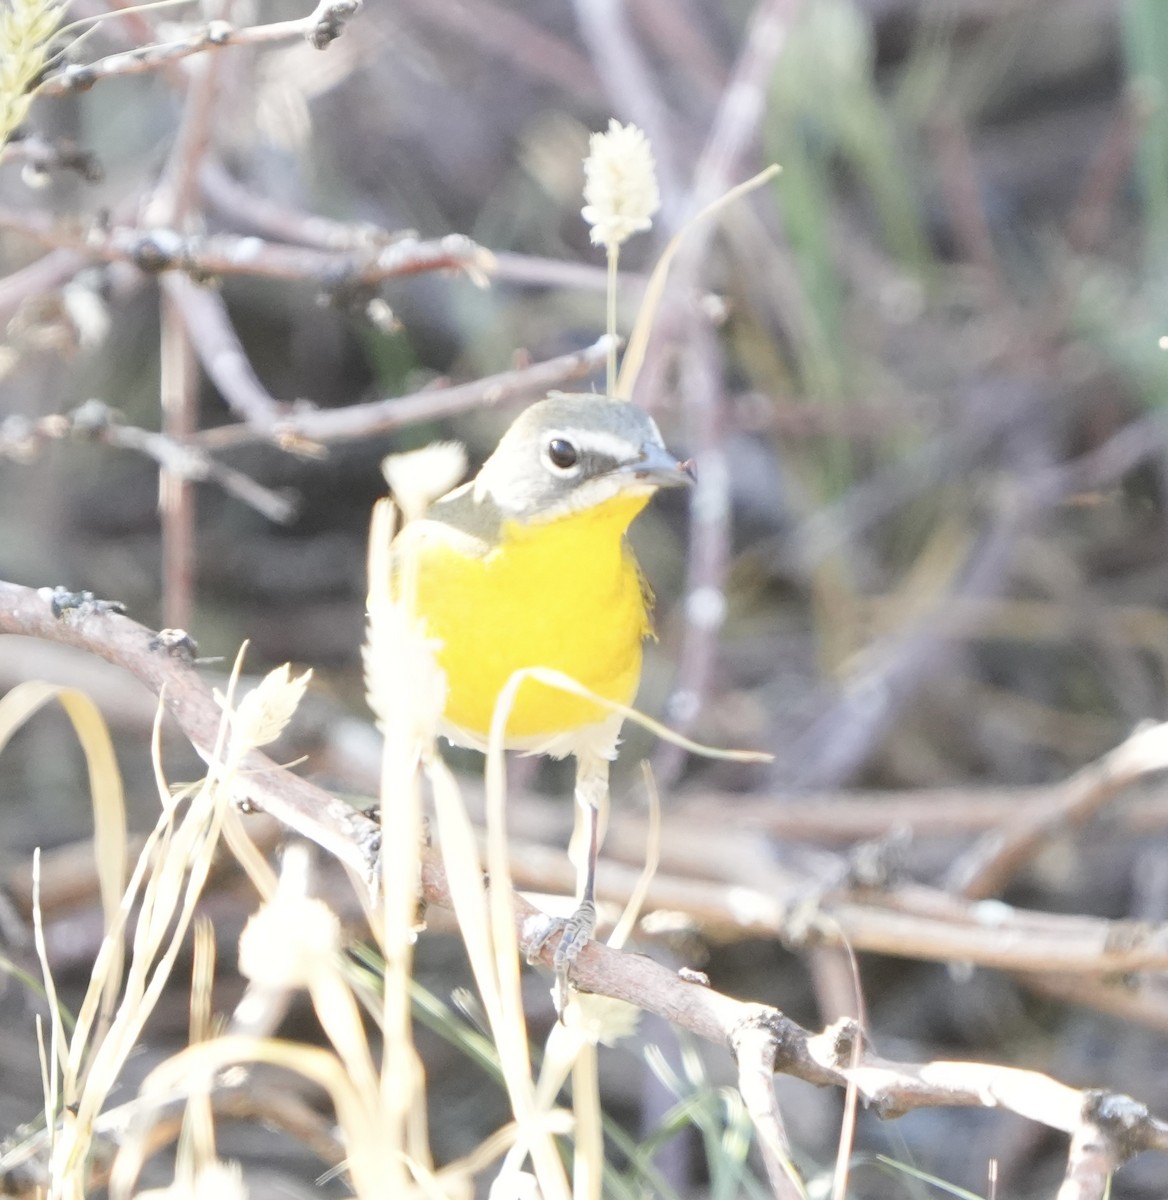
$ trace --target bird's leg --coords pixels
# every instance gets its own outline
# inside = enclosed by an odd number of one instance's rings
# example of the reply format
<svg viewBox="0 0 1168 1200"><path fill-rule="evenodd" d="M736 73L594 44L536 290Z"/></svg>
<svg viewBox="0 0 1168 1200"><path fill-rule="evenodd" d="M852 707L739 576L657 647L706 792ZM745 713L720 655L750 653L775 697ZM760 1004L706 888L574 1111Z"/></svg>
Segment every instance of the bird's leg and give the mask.
<svg viewBox="0 0 1168 1200"><path fill-rule="evenodd" d="M553 959L556 975L557 1008L561 1010L567 994L567 978L572 963L594 932L596 924L595 884L597 858L606 823L609 795L609 759L598 754L583 752L576 756L576 822L568 855L577 869L577 907L571 916L553 922L529 953L534 958L553 936L560 935Z"/></svg>
<svg viewBox="0 0 1168 1200"><path fill-rule="evenodd" d="M609 760L595 753L583 752L577 755L575 794L577 819L569 854L577 870L577 909L565 922L562 935L554 956L554 966L563 987L571 963L594 933L596 922L595 882L598 853L608 808Z"/></svg>

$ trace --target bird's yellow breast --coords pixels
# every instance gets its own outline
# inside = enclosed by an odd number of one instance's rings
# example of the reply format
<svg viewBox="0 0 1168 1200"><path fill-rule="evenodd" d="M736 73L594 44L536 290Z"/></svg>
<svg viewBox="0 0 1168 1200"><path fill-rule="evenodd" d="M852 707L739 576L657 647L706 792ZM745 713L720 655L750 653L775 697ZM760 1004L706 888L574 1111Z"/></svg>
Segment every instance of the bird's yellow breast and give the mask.
<svg viewBox="0 0 1168 1200"><path fill-rule="evenodd" d="M516 669L538 666L560 670L603 697L628 705L634 698L641 670L642 641L651 631L648 598L636 563L623 537L628 526L648 501L648 493L630 493L545 523L504 522L497 543L480 554L466 554L456 540L423 536L417 540L417 613L424 619L428 635L440 643L438 657L447 677L446 721L480 741L487 737L498 695ZM528 679L519 689L507 728L508 744L520 744L596 724L611 714L596 704Z"/></svg>

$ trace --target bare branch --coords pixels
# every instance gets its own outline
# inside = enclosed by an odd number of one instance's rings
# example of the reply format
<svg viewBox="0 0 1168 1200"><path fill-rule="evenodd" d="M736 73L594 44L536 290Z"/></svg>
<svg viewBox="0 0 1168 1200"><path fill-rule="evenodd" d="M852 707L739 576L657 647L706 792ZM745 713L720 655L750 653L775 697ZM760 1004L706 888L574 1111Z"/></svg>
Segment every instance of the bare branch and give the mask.
<svg viewBox="0 0 1168 1200"><path fill-rule="evenodd" d="M68 437L84 440L96 440L110 446L143 454L177 477L196 482L211 482L276 523L286 523L296 514L296 503L289 494L267 488L243 473L217 461L195 446L179 443L163 434L120 423L116 413L101 401L90 400L71 413L48 416L34 421L13 417L0 422L0 457L19 462L30 462L43 443Z"/></svg>
<svg viewBox="0 0 1168 1200"><path fill-rule="evenodd" d="M314 12L303 18L238 29L222 19L213 21L184 38L144 46L105 57L92 63L70 65L46 77L35 91L38 96L59 95L88 90L101 80L111 77L133 75L161 69L189 56L230 46L259 45L304 38L321 50L339 35L344 25L360 8L360 0L321 0Z"/></svg>
<svg viewBox="0 0 1168 1200"><path fill-rule="evenodd" d="M184 234L166 226L151 229L122 225L105 228L95 225L88 228L61 222L46 212L0 209L0 227L23 235L45 246L82 252L97 260L128 262L147 272L185 271L204 278L237 275L310 282L325 290L372 287L392 278L445 269L465 271L477 278L491 270L492 255L465 235L453 234L427 242L407 237L365 252L344 254L225 234L207 236Z"/></svg>
<svg viewBox="0 0 1168 1200"><path fill-rule="evenodd" d="M976 899L997 894L1013 876L1052 837L1069 826L1083 823L1115 796L1143 776L1168 769L1168 725L1154 724L1138 731L1110 753L1076 773L1047 804L1030 806L1020 817L1003 828L990 831L954 863L947 874L947 885L967 898Z"/></svg>
<svg viewBox="0 0 1168 1200"><path fill-rule="evenodd" d="M89 264L85 254L71 250L55 250L0 279L0 330L5 329L27 301L64 285L71 278Z"/></svg>
<svg viewBox="0 0 1168 1200"><path fill-rule="evenodd" d="M63 140L54 142L38 134L29 133L21 137L12 137L0 147L0 164L15 162L21 163L25 169L42 178L53 171L66 171L75 173L86 182L93 183L100 181L104 173L100 163L94 154L72 142Z"/></svg>
<svg viewBox="0 0 1168 1200"><path fill-rule="evenodd" d="M737 941L747 938L778 938L793 946L823 945L943 963L961 962L1012 972L1089 976L1168 970L1168 925L1034 911L994 901L966 902L936 888L908 883L882 890L849 887L844 879L837 888L828 888L808 874L759 869L757 846L739 845L740 878L714 881L689 872L657 873L646 900L650 908L684 916L713 941ZM559 851L513 838L513 873L517 886L534 891L560 891L567 877ZM605 900L622 903L631 895L640 867L613 861L607 854L598 874L598 889ZM711 853L725 853L731 845L708 830L697 833ZM843 871L847 861L837 858L835 865Z"/></svg>
<svg viewBox="0 0 1168 1200"><path fill-rule="evenodd" d="M801 1200L805 1195L792 1166L789 1143L778 1105L773 1079L780 1046L770 1026L761 1023L747 1022L735 1032L731 1046L738 1068L738 1086L759 1138L759 1144L770 1183L777 1200Z"/></svg>
<svg viewBox="0 0 1168 1200"><path fill-rule="evenodd" d="M1036 974L1022 972L1015 977L1030 990L1065 1004L1092 1009L1123 1021L1136 1023L1161 1033L1168 1033L1168 997L1160 981L1162 977L1154 975L1093 979L1079 975Z"/></svg>
<svg viewBox="0 0 1168 1200"><path fill-rule="evenodd" d="M514 402L587 376L604 365L609 341L604 336L593 345L576 352L459 385L431 389L404 396L327 410L290 409L270 431L245 424L210 429L195 436L192 442L206 449L219 449L270 438L293 447L296 442L328 442L367 437L415 423L458 414L482 406L491 406Z"/></svg>
<svg viewBox="0 0 1168 1200"><path fill-rule="evenodd" d="M274 240L332 250L368 251L372 247L385 246L411 235L397 234L367 222L343 222L289 208L277 200L251 191L234 178L219 162L204 163L199 182L208 203L235 224ZM604 293L608 284L607 268L592 263L568 261L530 254L504 251L495 253L489 269L492 280L509 282L522 286L555 287ZM644 289L647 277L635 272L622 272L619 278L618 293L630 301Z"/></svg>
<svg viewBox="0 0 1168 1200"><path fill-rule="evenodd" d="M690 542L687 556L684 605L685 633L678 656L675 676L665 711L670 726L685 736L693 732L705 708L714 677L719 639L728 608L725 585L730 558L732 473L725 438L722 352L704 315L691 309L686 315L690 335L681 353L681 396L687 412L688 435L701 450L702 462L695 498L691 505ZM666 783L675 779L687 756L678 747L666 743L657 753L657 772Z"/></svg>
<svg viewBox="0 0 1168 1200"><path fill-rule="evenodd" d="M203 368L230 409L259 432L270 431L286 409L263 386L253 368L231 322L221 295L211 288L200 286L183 274L167 274L161 282L171 302L182 316L185 327Z"/></svg>
<svg viewBox="0 0 1168 1200"><path fill-rule="evenodd" d="M1108 1193L1108 1184L1116 1165L1108 1152L1109 1148L1093 1123L1085 1122L1072 1136L1066 1173L1057 1195L1057 1200L1104 1200Z"/></svg>
<svg viewBox="0 0 1168 1200"><path fill-rule="evenodd" d="M430 23L466 37L484 50L504 58L511 64L534 79L551 83L559 89L571 88L578 97L591 105L599 101L600 84L589 61L578 52L570 42L552 33L542 25L525 17L521 8L480 0L468 5L461 0L408 0L408 6Z"/></svg>
<svg viewBox="0 0 1168 1200"><path fill-rule="evenodd" d="M1083 1095L1082 1119L1072 1135L1067 1170L1056 1200L1101 1200L1109 1194L1111 1175L1138 1149L1132 1142L1132 1132L1142 1128L1149 1118L1147 1108L1129 1097L1089 1090Z"/></svg>
<svg viewBox="0 0 1168 1200"><path fill-rule="evenodd" d="M782 1157L782 1133L773 1104L761 1093L763 1076L772 1068L818 1085L854 1086L878 1116L891 1117L921 1107L969 1106L1001 1108L1077 1137L1069 1175L1088 1181L1096 1177L1099 1165L1114 1165L1143 1150L1168 1151L1168 1123L1151 1116L1141 1103L1117 1094L1078 1091L1036 1071L967 1062L902 1063L879 1057L863 1041L857 1024L844 1019L816 1036L769 1006L740 1002L643 956L621 952L590 941L574 964L574 980L581 990L622 999L751 1059L743 1071L753 1115L761 1122L772 1154ZM128 669L157 694L197 750L206 755L214 743L222 712L184 654L166 649L162 639L131 620L93 604L55 617L48 594L0 581L0 632L43 638L81 648ZM334 855L364 882L370 879L376 855L378 828L354 810L255 752L245 764L249 800ZM520 949L550 967L554 948L542 934L549 918L517 895L513 900ZM427 902L450 908L450 893L437 851L425 851L421 886ZM1084 1182L1078 1191L1066 1191L1064 1200L1085 1200L1096 1195Z"/></svg>
<svg viewBox="0 0 1168 1200"><path fill-rule="evenodd" d="M650 65L630 27L627 6L620 0L575 0L574 7L577 24L610 100L613 111L633 121L645 131L652 143L661 192L662 205L668 224L676 226L680 215L683 175L678 166L676 120L657 83Z"/></svg>
<svg viewBox="0 0 1168 1200"><path fill-rule="evenodd" d="M371 247L381 247L415 234L394 233L368 222L344 222L317 214L301 212L272 197L252 191L237 179L214 157L202 164L198 182L207 204L234 224L277 241L309 246L331 251L348 250L368 251Z"/></svg>
<svg viewBox="0 0 1168 1200"><path fill-rule="evenodd" d="M756 137L765 112L775 65L787 42L788 33L803 8L804 0L759 0L752 13L743 44L727 86L721 96L715 116L696 168L690 198L690 209L695 212L728 190L744 173L742 164ZM690 237L684 252L694 255L694 266L703 258L713 231L707 223L695 229L696 238Z"/></svg>
<svg viewBox="0 0 1168 1200"><path fill-rule="evenodd" d="M727 429L720 352L706 316L693 308L694 293L713 234L711 221L691 228L675 262L669 296L659 317L664 327L685 331L682 398L687 429L704 464L691 500L692 529L687 565L684 632L677 673L666 708L683 730L692 728L707 699L726 607L724 587L729 560L730 520L730 475L726 442ZM760 0L753 10L743 46L722 97L696 167L686 207L695 212L727 191L739 175L764 113L767 90L790 27L801 6L801 0ZM668 778L680 767L680 756L665 750L662 768Z"/></svg>
<svg viewBox="0 0 1168 1200"><path fill-rule="evenodd" d="M181 642L165 639L123 616L92 606L54 616L47 588L38 591L0 581L0 632L37 637L83 649L127 669L160 697L165 708L200 755L209 757L215 746L222 713L210 690L193 668ZM291 829L323 847L363 881L372 879L379 837L378 827L351 807L292 774L258 752L250 754L240 774L248 781L248 799Z"/></svg>

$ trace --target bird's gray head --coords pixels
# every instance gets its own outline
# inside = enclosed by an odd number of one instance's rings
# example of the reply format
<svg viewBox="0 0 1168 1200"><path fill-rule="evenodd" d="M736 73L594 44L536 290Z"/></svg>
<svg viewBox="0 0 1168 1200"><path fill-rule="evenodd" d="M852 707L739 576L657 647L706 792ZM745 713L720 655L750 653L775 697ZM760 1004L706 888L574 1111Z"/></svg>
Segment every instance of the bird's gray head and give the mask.
<svg viewBox="0 0 1168 1200"><path fill-rule="evenodd" d="M653 419L631 403L607 397L555 393L529 407L515 420L473 482L475 500L490 499L506 517L524 522L550 520L603 502L621 493L650 493L661 487L682 485L693 481L692 467L669 454Z"/></svg>

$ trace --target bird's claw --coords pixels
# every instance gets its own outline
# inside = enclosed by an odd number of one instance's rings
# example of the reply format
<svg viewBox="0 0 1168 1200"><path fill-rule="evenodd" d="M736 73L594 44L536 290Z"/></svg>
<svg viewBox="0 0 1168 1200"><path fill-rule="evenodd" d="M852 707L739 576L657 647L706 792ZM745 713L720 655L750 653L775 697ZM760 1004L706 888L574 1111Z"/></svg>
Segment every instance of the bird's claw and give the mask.
<svg viewBox="0 0 1168 1200"><path fill-rule="evenodd" d="M562 920L562 933L553 957L553 965L558 975L562 974L566 975L568 969L583 948L592 937L596 927L596 906L590 901L583 901L570 917Z"/></svg>
<svg viewBox="0 0 1168 1200"><path fill-rule="evenodd" d="M596 907L592 901L583 901L571 916L550 919L545 928L529 948L528 957L529 964L535 962L552 939L559 938L553 954L553 965L555 972L555 983L553 994L557 1013L562 1016L568 998L571 968L575 960L593 935L596 925Z"/></svg>

